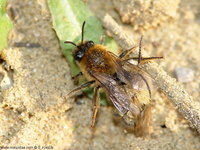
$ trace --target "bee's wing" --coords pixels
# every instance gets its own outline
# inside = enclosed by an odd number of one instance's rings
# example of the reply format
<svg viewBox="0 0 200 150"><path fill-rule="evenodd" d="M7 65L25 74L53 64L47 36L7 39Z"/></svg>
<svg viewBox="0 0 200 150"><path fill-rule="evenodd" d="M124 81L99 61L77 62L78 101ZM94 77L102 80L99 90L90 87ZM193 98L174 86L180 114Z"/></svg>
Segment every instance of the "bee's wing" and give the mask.
<svg viewBox="0 0 200 150"><path fill-rule="evenodd" d="M125 86L119 85L119 84L115 79L114 81L113 77L107 74L103 73L93 73L92 76L96 79L98 80L101 85L106 91L107 94L109 98L113 103L114 105L123 116L127 111L131 111L132 112L135 114L139 114L140 112L139 108L132 103L131 104L132 99L126 91L124 87Z"/></svg>
<svg viewBox="0 0 200 150"><path fill-rule="evenodd" d="M117 73L119 77L119 79L128 85L132 88L137 91L145 91L147 92L149 97L151 97L151 89L153 89L153 80L147 73L143 71L138 67L135 65L128 63L122 66L121 64L121 68L120 70L119 68Z"/></svg>
<svg viewBox="0 0 200 150"><path fill-rule="evenodd" d="M129 85L129 88L132 88L138 91L144 90L149 91L149 97L151 97L151 89L153 89L155 85L154 86L153 80L149 75L138 67L138 66L127 61L123 63L119 58L112 53L110 54L113 56L111 60L114 62L115 62L115 64L117 76L122 82L126 83L126 85Z"/></svg>

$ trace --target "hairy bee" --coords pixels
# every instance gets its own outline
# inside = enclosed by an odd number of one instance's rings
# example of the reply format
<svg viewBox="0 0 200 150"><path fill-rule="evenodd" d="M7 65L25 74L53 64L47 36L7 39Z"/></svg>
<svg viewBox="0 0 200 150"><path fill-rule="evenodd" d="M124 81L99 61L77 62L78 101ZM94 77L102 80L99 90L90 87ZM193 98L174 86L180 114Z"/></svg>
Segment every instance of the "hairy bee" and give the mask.
<svg viewBox="0 0 200 150"><path fill-rule="evenodd" d="M103 88L107 96L112 102L119 112L120 116L122 116L127 122L134 120L134 123L130 126L139 132L139 136L150 133L148 128L150 121L149 117L150 112L150 108L148 106L150 102L151 94L151 90L148 81L148 75L138 67L139 64L147 60L158 59L163 57L153 57L145 58L141 56L141 38L140 42L139 51L139 56L131 58L125 59L128 54L132 49L126 50L122 52L119 56L117 56L108 50L104 45L96 44L92 41L84 41L84 31L85 21L82 26L82 38L80 43L76 44L70 41L65 41L65 43L69 43L74 45L76 47L73 52L73 56L82 71L75 77L77 77L80 75L84 75L88 82L85 83L71 91L67 96L70 96L83 89L91 85L95 85L94 92L94 101L93 114L92 118L91 127L94 127L95 123L96 116L100 105L99 98L99 92L100 88ZM138 65L134 65L128 62L132 59L136 60L138 61Z"/></svg>

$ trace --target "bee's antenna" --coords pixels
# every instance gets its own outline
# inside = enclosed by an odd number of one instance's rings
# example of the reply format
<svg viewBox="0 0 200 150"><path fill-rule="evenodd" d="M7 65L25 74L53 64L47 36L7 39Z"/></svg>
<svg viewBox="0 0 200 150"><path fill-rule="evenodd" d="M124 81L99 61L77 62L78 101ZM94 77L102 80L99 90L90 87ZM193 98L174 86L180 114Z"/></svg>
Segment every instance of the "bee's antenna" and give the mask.
<svg viewBox="0 0 200 150"><path fill-rule="evenodd" d="M82 45L84 38L84 32L85 20L82 25L82 32L81 41L81 45ZM78 46L73 42L69 41L68 41L63 42L65 43L69 43L77 47L80 47Z"/></svg>
<svg viewBox="0 0 200 150"><path fill-rule="evenodd" d="M138 64L140 64L142 57L141 51L142 43L143 36L142 34L140 39L139 46L139 53L138 60Z"/></svg>
<svg viewBox="0 0 200 150"><path fill-rule="evenodd" d="M84 32L85 20L82 25L82 32L81 43L82 45L84 38Z"/></svg>
<svg viewBox="0 0 200 150"><path fill-rule="evenodd" d="M63 42L65 43L69 43L77 47L78 47L74 42L68 41Z"/></svg>

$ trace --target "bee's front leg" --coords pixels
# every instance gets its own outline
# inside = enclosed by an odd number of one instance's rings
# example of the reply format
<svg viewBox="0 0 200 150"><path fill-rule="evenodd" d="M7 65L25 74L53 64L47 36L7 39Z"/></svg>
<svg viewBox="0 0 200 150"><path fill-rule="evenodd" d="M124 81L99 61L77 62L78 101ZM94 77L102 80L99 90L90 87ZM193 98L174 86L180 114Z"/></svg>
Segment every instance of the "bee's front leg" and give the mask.
<svg viewBox="0 0 200 150"><path fill-rule="evenodd" d="M84 73L80 72L74 76L72 76L73 81L74 79L74 84L77 85L78 85L79 81L79 77L84 75L82 74Z"/></svg>
<svg viewBox="0 0 200 150"><path fill-rule="evenodd" d="M95 83L95 81L93 80L91 81L89 81L85 83L74 89L67 94L68 95L64 97L66 98L70 97L74 95L76 95L74 94L82 90L91 85Z"/></svg>
<svg viewBox="0 0 200 150"><path fill-rule="evenodd" d="M71 78L74 80L83 75L83 74L84 73L80 72Z"/></svg>

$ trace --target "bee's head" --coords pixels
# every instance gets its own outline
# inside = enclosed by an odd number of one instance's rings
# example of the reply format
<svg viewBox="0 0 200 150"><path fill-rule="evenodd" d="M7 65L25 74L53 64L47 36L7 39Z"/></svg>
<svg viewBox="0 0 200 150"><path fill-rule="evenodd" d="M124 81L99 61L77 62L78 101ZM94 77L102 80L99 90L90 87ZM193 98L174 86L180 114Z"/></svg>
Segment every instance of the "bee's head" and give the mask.
<svg viewBox="0 0 200 150"><path fill-rule="evenodd" d="M84 20L82 27L82 35L81 42L77 45L74 43L70 41L66 41L63 43L69 43L75 46L76 46L76 48L73 52L74 59L78 61L80 61L83 57L86 51L94 45L94 42L92 41L83 41L84 35L84 30L85 22Z"/></svg>
<svg viewBox="0 0 200 150"><path fill-rule="evenodd" d="M77 44L77 48L73 51L73 55L75 60L80 61L83 57L86 51L94 45L94 42L92 41L84 41L84 42L79 44L78 46Z"/></svg>

